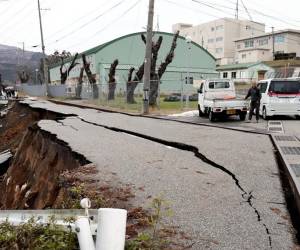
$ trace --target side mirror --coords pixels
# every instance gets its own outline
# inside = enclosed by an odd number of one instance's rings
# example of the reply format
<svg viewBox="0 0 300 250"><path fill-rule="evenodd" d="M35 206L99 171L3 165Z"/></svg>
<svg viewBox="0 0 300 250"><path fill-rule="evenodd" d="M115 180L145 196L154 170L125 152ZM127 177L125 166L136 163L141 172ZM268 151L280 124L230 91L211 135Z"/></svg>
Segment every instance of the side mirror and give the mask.
<svg viewBox="0 0 300 250"><path fill-rule="evenodd" d="M197 93L198 92L200 94L204 93L203 92L202 89L198 89Z"/></svg>

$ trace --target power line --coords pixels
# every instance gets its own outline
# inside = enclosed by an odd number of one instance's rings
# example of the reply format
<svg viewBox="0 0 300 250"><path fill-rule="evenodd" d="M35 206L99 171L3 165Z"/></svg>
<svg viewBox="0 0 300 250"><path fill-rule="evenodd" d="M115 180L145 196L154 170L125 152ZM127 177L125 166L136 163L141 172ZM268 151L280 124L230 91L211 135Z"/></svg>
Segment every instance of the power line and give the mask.
<svg viewBox="0 0 300 250"><path fill-rule="evenodd" d="M72 23L73 26L76 22L77 23L88 16L90 16L92 13L99 12L99 8L102 7L102 8L108 4L110 2L108 1L104 2L106 3L99 5L101 6L96 7L91 11L83 15L77 19L75 19ZM48 39L48 38L60 33L65 30L71 28L68 26L66 26L56 31L50 35L45 38Z"/></svg>
<svg viewBox="0 0 300 250"><path fill-rule="evenodd" d="M203 11L192 9L194 8L190 8L186 6L170 0L163 0L165 1L184 8L189 9L198 13L198 12L202 12L203 14ZM270 36L270 34L266 33L265 34L265 30L258 29L254 27L251 28L256 31L262 32L261 36ZM298 43L300 42L300 39L298 40L292 38L286 37L284 38L291 41L294 41ZM206 14L218 19L222 17L220 17L212 14L207 14L206 12ZM232 23L236 23L237 22L229 19L227 19L227 21ZM194 1L198 2L200 1L192 0L190 1L196 2ZM249 40L252 39L254 38L249 38ZM211 8L214 8L212 5ZM275 36L276 38L276 33Z"/></svg>
<svg viewBox="0 0 300 250"><path fill-rule="evenodd" d="M117 21L118 21L123 17L126 15L138 5L138 4L142 1L138 0L136 2L127 9L119 16L115 19L109 23L101 29L96 32L91 36L86 39L90 39L96 36L103 31L109 27ZM70 46L67 47L69 48L74 48L74 47L79 45L83 43L84 42L81 42L74 44Z"/></svg>
<svg viewBox="0 0 300 250"><path fill-rule="evenodd" d="M5 24L1 26L1 30L3 31L5 30L13 24L14 26L18 21L19 23L19 19L21 19L21 18L16 19L18 20L14 19L11 20L15 20L12 23L10 22L9 21L5 23ZM31 7L33 6L27 3L24 3L26 4L22 6L21 9L20 9L16 12L13 14L14 15L12 16L19 17L19 14L22 13L23 13L23 11L29 7ZM22 21L24 18L22 15Z"/></svg>
<svg viewBox="0 0 300 250"><path fill-rule="evenodd" d="M62 36L54 41L49 43L48 45L51 45L62 40L71 35L72 35L85 27L91 23L97 20L101 17L108 13L119 6L120 5L126 1L127 0L122 0L120 1L104 12L97 16L91 20L85 23L79 27L70 31L70 32Z"/></svg>

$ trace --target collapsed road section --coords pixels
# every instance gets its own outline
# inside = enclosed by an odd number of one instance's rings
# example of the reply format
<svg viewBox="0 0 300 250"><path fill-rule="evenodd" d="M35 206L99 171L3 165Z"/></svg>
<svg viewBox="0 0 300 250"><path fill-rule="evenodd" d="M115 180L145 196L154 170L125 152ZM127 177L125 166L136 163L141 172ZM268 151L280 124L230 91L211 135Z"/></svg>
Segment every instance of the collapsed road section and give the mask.
<svg viewBox="0 0 300 250"><path fill-rule="evenodd" d="M273 146L267 136L243 133L215 128L186 125L173 122L101 112L94 110L62 106L43 101L26 101L22 104L33 112L60 113L60 119L39 119L37 124L26 133L32 133L33 128L42 136L51 135L67 147L77 160L82 156L86 162L92 162L99 173L97 180L109 182L111 186L123 184L134 185L134 196L131 201L136 206L146 207L152 197L163 196L169 203L175 215L165 219L171 224L187 233L192 249L290 249L296 245L295 232L292 226L279 176L279 171L273 151ZM46 147L40 147L37 142L32 142L38 146L30 153L37 154L33 162L23 157L24 171L38 161L40 157L47 155ZM22 189L25 179L35 175L35 169L26 178L12 186ZM9 168L5 181L14 174ZM32 146L28 144L22 151ZM68 159L65 163L73 161ZM65 156L59 155L58 159Z"/></svg>

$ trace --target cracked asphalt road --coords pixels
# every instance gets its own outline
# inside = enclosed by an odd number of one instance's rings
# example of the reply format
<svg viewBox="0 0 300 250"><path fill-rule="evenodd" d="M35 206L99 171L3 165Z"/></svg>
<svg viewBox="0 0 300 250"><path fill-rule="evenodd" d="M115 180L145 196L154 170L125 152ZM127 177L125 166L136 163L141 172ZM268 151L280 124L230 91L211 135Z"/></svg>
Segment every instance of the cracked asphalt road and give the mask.
<svg viewBox="0 0 300 250"><path fill-rule="evenodd" d="M32 102L31 106L42 108L65 114L77 114L79 117L70 117L60 121L42 121L38 124L42 129L57 135L59 139L63 140L68 143L73 150L84 155L98 166L99 171L116 173L121 182L134 184L137 188L135 203L146 207L149 202L149 196L153 197L161 194L171 202L175 214L171 221L192 237L193 249L270 249L270 241L273 249L291 249L294 245L294 233L291 225L282 190L272 144L267 136L251 134L214 128L183 124L167 121L100 112L95 110L70 107L44 102ZM195 154L194 149L198 150L200 155Z"/></svg>

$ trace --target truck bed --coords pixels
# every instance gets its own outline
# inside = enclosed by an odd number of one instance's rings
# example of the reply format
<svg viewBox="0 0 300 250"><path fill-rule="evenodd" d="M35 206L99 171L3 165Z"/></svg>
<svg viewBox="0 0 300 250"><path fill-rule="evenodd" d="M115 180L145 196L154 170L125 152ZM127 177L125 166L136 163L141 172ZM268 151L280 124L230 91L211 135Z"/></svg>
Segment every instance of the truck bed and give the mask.
<svg viewBox="0 0 300 250"><path fill-rule="evenodd" d="M208 107L214 108L216 107L227 108L231 108L233 109L241 107L248 106L248 102L246 100L239 98L235 98L233 99L205 99L204 101L204 105Z"/></svg>

